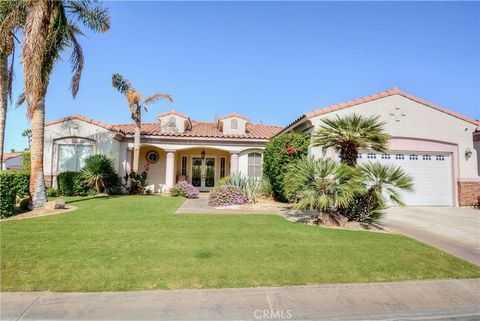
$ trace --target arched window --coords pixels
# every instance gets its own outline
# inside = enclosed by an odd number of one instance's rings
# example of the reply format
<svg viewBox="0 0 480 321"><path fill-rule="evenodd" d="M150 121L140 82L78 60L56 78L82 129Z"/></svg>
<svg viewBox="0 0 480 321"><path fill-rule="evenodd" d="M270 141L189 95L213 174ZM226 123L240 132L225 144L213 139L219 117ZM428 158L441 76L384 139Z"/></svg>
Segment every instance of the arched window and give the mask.
<svg viewBox="0 0 480 321"><path fill-rule="evenodd" d="M238 120L236 119L232 119L231 122L231 129L238 129Z"/></svg>
<svg viewBox="0 0 480 321"><path fill-rule="evenodd" d="M171 116L168 121L167 126L170 128L176 128L176 118L173 116Z"/></svg>
<svg viewBox="0 0 480 321"><path fill-rule="evenodd" d="M260 178L262 175L262 156L260 153L254 152L248 154L248 176L251 177Z"/></svg>

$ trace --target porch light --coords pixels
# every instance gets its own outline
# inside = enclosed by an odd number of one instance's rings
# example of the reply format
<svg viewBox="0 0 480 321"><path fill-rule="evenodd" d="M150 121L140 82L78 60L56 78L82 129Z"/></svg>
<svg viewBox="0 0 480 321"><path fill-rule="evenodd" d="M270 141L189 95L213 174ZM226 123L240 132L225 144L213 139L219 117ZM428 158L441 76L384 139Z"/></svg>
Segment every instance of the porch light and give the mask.
<svg viewBox="0 0 480 321"><path fill-rule="evenodd" d="M467 160L471 157L473 152L472 152L470 148L467 148L465 152L465 156Z"/></svg>
<svg viewBox="0 0 480 321"><path fill-rule="evenodd" d="M201 151L201 156L202 160L206 158L205 157L206 154L204 150Z"/></svg>

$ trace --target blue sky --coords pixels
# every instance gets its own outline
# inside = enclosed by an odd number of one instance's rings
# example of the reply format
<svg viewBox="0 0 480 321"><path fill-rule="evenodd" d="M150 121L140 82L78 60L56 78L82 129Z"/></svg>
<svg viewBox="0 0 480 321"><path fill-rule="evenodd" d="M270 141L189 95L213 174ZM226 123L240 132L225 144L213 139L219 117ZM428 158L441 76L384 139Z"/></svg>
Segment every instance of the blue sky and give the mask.
<svg viewBox="0 0 480 321"><path fill-rule="evenodd" d="M142 93L168 92L174 97L174 103L162 102L152 106L143 121L155 121L155 114L172 109L188 114L194 120L212 121L215 115L236 112L251 117L252 121L280 125L286 125L305 112L324 106L382 91L396 86L412 94L474 118L480 118L480 4L473 2L389 2L203 2L105 2L112 12L112 29L105 34L88 34L81 41L86 61L80 91L76 99L72 99L69 90L70 78L69 53L64 54L65 60L57 65L47 95L47 121L74 114L80 114L109 123L131 122L125 99L111 87L111 74L117 72L124 74ZM26 148L26 141L19 134L29 126L24 107L16 109L11 107L7 118L6 150ZM21 90L21 66L17 67L15 85L15 98Z"/></svg>

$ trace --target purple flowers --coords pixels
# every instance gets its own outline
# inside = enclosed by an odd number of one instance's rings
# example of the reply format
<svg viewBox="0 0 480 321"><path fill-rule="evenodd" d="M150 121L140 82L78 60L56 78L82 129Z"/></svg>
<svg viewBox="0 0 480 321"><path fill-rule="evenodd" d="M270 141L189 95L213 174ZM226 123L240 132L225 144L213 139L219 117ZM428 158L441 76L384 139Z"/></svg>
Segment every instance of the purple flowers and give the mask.
<svg viewBox="0 0 480 321"><path fill-rule="evenodd" d="M216 207L235 205L241 205L247 203L248 199L244 195L239 187L230 185L223 185L215 188L210 192L208 204L211 206Z"/></svg>
<svg viewBox="0 0 480 321"><path fill-rule="evenodd" d="M179 197L184 197L190 199L198 198L199 190L197 189L192 185L186 181L180 181L174 186L170 189L170 195L176 197L181 196Z"/></svg>

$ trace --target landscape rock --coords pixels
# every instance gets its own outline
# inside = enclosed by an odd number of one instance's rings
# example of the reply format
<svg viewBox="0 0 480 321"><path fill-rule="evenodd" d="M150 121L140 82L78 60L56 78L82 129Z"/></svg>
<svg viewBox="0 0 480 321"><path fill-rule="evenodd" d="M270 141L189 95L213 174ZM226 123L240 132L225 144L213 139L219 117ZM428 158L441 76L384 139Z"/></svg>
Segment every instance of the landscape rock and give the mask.
<svg viewBox="0 0 480 321"><path fill-rule="evenodd" d="M66 208L65 203L65 201L61 199L56 200L47 202L46 206L44 206L48 209L55 209L53 210L60 209L64 209Z"/></svg>

